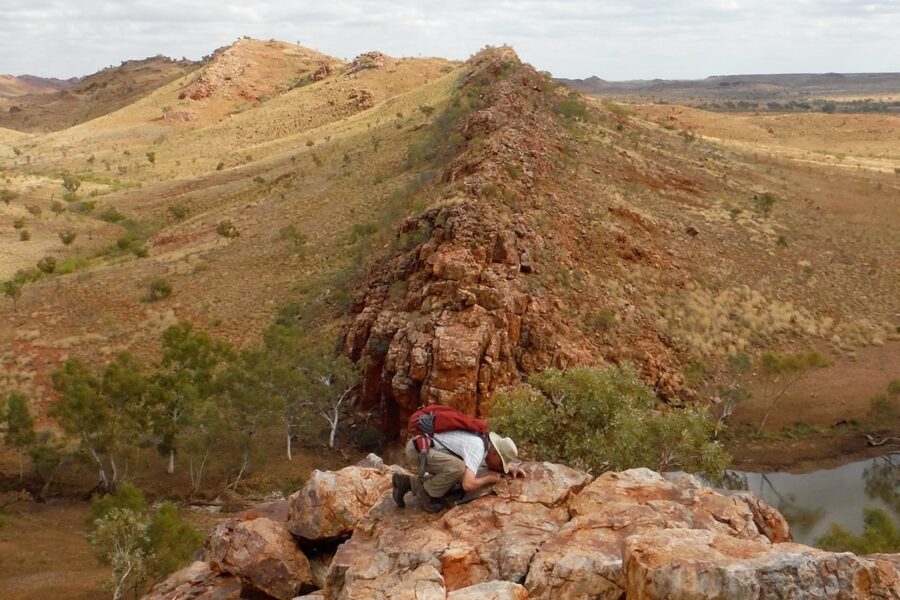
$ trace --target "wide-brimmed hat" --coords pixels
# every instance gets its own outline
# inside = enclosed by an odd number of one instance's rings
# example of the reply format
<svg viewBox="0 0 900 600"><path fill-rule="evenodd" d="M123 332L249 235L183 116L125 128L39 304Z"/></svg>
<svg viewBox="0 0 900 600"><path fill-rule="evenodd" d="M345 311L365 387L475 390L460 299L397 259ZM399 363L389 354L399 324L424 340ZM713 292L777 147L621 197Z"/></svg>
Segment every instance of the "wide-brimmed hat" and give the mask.
<svg viewBox="0 0 900 600"><path fill-rule="evenodd" d="M489 434L490 441L494 448L500 456L502 462L504 473L509 473L509 464L513 459L517 458L518 453L516 445L510 437L503 437L491 431Z"/></svg>

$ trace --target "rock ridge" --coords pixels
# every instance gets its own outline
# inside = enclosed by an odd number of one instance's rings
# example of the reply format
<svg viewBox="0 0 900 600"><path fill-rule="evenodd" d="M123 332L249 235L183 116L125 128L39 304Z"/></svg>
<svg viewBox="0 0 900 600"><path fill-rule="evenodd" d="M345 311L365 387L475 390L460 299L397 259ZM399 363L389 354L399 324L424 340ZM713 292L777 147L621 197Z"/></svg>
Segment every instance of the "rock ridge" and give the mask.
<svg viewBox="0 0 900 600"><path fill-rule="evenodd" d="M361 395L364 408L380 407L385 431L395 435L404 419L421 404L440 402L474 415L485 415L494 389L519 382L523 374L546 368L598 362L596 347L576 328L570 326L562 316L559 303L552 296L530 291L526 276L537 269L535 258L545 243L524 218L510 207L536 194L537 184L549 175L562 138L561 127L550 115L555 93L532 67L523 64L509 47L484 51L470 61L468 74L461 81L458 95L476 103L478 108L460 117L453 133L461 145L441 175L448 191L442 200L399 225L398 238L415 242L370 268L353 302L351 323L345 338L345 351L355 360L366 359Z"/></svg>
<svg viewBox="0 0 900 600"><path fill-rule="evenodd" d="M735 493L709 489L692 476L666 477L645 468L606 473L597 477L557 463L525 463L526 479L502 480L488 494L439 514L426 514L412 497L404 510L394 504L389 491L391 474L403 470L371 455L364 463L332 472L318 472L289 500L250 511L219 525L205 543L204 557L157 586L146 597L155 600L195 599L220 600L248 597L328 599L557 599L671 599L845 598L876 599L900 598L900 555L857 556L850 553L831 553L793 543L783 516L748 492Z"/></svg>

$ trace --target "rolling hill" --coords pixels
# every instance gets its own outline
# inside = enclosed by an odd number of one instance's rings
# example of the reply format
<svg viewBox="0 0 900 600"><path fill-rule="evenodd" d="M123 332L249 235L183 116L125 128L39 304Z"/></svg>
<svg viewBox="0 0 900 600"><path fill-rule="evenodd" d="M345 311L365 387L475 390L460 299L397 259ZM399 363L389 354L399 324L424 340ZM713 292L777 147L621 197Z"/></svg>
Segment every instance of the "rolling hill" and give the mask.
<svg viewBox="0 0 900 600"><path fill-rule="evenodd" d="M11 278L46 255L56 258L57 271L24 286L21 298L0 304L1 388L27 390L44 410L53 399L47 376L66 356L79 355L98 363L125 349L154 357L162 328L184 318L245 347L275 318L296 318L317 335L340 337L343 351L366 366L361 405L379 411L389 432L419 402L437 400L487 414L493 391L548 366L634 363L645 380L672 406L706 400L726 377L729 355L817 348L833 360L818 376L832 382L863 369L848 400L822 392L814 403L802 392L786 399L772 422L777 427L801 418L828 425L864 414L870 397L891 379L898 354L900 299L900 212L897 156L844 141L845 161L808 159L814 145L831 143L833 120L761 122L672 107L627 106L580 96L522 63L510 48L486 49L464 63L367 53L348 63L290 44L244 39L190 68L87 122L49 133L5 134L0 149L6 187L20 194L9 206L0 206L0 278ZM897 120L862 116L846 126L851 138L889 146ZM161 278L171 286L172 296L150 303L147 288ZM65 173L77 174L82 184L75 193L62 188ZM763 408L749 403L743 418L753 422ZM20 242L15 220L21 220L31 239ZM68 246L58 236L65 230L78 234Z"/></svg>

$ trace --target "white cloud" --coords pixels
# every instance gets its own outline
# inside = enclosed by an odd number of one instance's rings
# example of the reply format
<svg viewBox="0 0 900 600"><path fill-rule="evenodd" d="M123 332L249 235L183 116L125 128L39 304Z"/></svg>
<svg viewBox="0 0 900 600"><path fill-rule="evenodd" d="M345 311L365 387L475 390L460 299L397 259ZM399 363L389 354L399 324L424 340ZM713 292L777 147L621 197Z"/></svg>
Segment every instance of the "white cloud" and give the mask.
<svg viewBox="0 0 900 600"><path fill-rule="evenodd" d="M397 55L436 55L463 59L485 44L511 43L534 66L561 76L581 77L593 74L609 79L701 76L726 73L808 71L890 71L900 69L896 32L900 30L900 0L861 3L853 0L602 0L440 1L360 0L239 2L232 0L0 0L0 73L27 73L65 77L90 73L123 60L160 54L198 58L244 35L266 39L273 38L300 43L346 59L371 48Z"/></svg>

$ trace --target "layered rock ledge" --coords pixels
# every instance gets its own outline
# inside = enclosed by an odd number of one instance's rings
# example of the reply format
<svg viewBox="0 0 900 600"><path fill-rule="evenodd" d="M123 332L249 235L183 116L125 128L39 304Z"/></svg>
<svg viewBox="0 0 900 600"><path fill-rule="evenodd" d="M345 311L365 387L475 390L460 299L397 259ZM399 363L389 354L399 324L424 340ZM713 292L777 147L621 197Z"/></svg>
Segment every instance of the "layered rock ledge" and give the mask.
<svg viewBox="0 0 900 600"><path fill-rule="evenodd" d="M606 473L596 478L566 466L548 463L525 463L526 479L502 481L487 495L435 515L425 513L410 496L402 510L390 498L390 476L399 466L386 466L375 456L361 464L333 472L315 472L304 487L291 497L287 522L283 511L257 510L220 524L206 542L205 561L194 563L156 587L147 597L154 600L263 598L459 600L590 599L671 599L728 598L881 599L900 598L900 561L896 555L860 556L826 552L791 542L788 525L778 512L749 493L713 490L690 476L668 478L646 469Z"/></svg>

